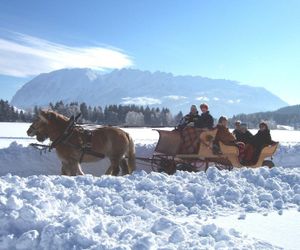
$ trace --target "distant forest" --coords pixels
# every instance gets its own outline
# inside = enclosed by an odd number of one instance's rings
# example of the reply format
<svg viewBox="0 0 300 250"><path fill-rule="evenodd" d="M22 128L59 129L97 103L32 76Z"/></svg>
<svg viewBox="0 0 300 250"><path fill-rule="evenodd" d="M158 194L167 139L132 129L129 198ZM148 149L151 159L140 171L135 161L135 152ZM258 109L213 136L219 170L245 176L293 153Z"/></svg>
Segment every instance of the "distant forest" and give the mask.
<svg viewBox="0 0 300 250"><path fill-rule="evenodd" d="M168 108L153 108L134 105L108 105L103 108L99 106L95 107L88 106L84 103L73 102L69 104L65 104L61 101L54 104L50 103L48 107L68 117L81 113L81 116L78 122L87 123L91 123L107 125L130 126L175 126L183 116L181 110L177 115L173 116ZM275 128L277 124L291 126L296 129L300 129L300 105L295 105L293 106L286 107L270 112L261 112L250 114L242 114L236 115L229 119L229 126L233 129L235 120L240 120L243 122L247 123L249 128L257 128L260 121L265 121L269 124L270 128ZM8 101L0 100L0 122L32 122L33 120L39 112L41 108L36 106L29 113L22 110L18 110L11 106Z"/></svg>
<svg viewBox="0 0 300 250"><path fill-rule="evenodd" d="M175 126L183 116L182 112L179 112L174 118L173 116L168 108L153 108L134 105L108 105L103 108L99 106L95 107L88 106L84 103L73 102L69 104L65 104L61 101L54 104L50 103L48 107L68 117L81 113L81 117L79 118L79 122L84 123L90 123L110 125L135 126ZM31 112L26 112L16 109L9 104L8 101L0 100L0 122L32 122L41 109L41 107L35 106Z"/></svg>

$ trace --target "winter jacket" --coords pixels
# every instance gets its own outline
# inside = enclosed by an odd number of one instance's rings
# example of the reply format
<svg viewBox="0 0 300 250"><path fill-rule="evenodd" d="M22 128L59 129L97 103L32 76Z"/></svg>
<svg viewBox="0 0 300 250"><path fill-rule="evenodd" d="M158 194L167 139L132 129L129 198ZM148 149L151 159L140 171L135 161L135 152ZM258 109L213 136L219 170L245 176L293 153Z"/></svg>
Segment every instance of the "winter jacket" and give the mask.
<svg viewBox="0 0 300 250"><path fill-rule="evenodd" d="M198 115L198 111L197 113L190 113L184 116L180 121L177 127L178 129L182 129L187 126L189 125L193 126L197 123L200 118L199 113Z"/></svg>
<svg viewBox="0 0 300 250"><path fill-rule="evenodd" d="M271 138L270 131L271 130L267 129L265 130L260 130L251 138L250 143L251 144L257 149L262 149L264 146L272 144L273 142Z"/></svg>
<svg viewBox="0 0 300 250"><path fill-rule="evenodd" d="M205 128L212 129L213 127L213 118L210 114L208 110L207 112L201 114L199 120L195 123L195 127L200 128Z"/></svg>
<svg viewBox="0 0 300 250"><path fill-rule="evenodd" d="M242 142L246 144L249 144L251 141L253 136L251 132L247 130L246 131L245 133L244 133L239 130L235 129L233 132L234 136L235 134L236 139L238 142Z"/></svg>
<svg viewBox="0 0 300 250"><path fill-rule="evenodd" d="M218 145L219 145L219 141L220 141L226 145L235 145L236 139L232 133L231 134L228 128L223 126L219 124L217 126L217 131L214 143Z"/></svg>
<svg viewBox="0 0 300 250"><path fill-rule="evenodd" d="M273 143L272 138L271 140L270 130L268 129L264 130L260 130L251 138L250 143L246 150L245 157L246 162L248 162L248 165L254 164L256 163L258 159L262 149L267 145L269 145Z"/></svg>

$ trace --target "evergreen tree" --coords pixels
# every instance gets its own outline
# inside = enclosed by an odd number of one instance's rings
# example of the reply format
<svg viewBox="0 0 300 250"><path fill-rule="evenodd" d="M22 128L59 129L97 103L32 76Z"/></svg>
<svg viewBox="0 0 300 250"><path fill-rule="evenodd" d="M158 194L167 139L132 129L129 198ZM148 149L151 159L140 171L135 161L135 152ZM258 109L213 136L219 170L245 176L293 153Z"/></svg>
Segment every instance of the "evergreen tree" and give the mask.
<svg viewBox="0 0 300 250"><path fill-rule="evenodd" d="M177 115L176 114L174 121L175 119L174 123L175 121L175 124L179 124L180 120L183 118L183 114L181 110Z"/></svg>
<svg viewBox="0 0 300 250"><path fill-rule="evenodd" d="M133 126L144 126L145 122L144 124L144 116L141 112L129 111L126 115L126 120L125 118L126 125Z"/></svg>
<svg viewBox="0 0 300 250"><path fill-rule="evenodd" d="M150 106L147 106L144 111L144 120L146 125L151 125L151 111L149 107Z"/></svg>
<svg viewBox="0 0 300 250"><path fill-rule="evenodd" d="M88 118L88 110L87 106L85 102L84 102L80 104L80 110L82 119L87 120L88 120L89 116Z"/></svg>

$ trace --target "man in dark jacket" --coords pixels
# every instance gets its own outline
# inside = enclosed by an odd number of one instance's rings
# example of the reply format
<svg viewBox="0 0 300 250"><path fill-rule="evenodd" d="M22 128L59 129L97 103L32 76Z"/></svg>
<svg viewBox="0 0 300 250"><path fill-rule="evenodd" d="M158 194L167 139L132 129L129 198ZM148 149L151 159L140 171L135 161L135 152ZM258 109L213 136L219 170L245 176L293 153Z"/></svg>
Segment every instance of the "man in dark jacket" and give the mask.
<svg viewBox="0 0 300 250"><path fill-rule="evenodd" d="M179 130L183 129L188 126L191 127L195 127L195 124L199 122L197 121L201 118L200 117L198 113L196 105L192 105L190 109L190 110L189 114L185 115L180 121L177 127Z"/></svg>
<svg viewBox="0 0 300 250"><path fill-rule="evenodd" d="M245 144L249 144L251 141L253 136L251 132L247 129L247 124L243 123L239 122L241 121L236 121L235 124L236 129L232 132L233 134L236 138L238 142L243 142Z"/></svg>
<svg viewBox="0 0 300 250"><path fill-rule="evenodd" d="M213 118L210 114L208 110L208 104L204 103L203 102L200 106L200 108L202 112L199 119L195 124L195 127L200 128L205 128L212 129L213 127Z"/></svg>

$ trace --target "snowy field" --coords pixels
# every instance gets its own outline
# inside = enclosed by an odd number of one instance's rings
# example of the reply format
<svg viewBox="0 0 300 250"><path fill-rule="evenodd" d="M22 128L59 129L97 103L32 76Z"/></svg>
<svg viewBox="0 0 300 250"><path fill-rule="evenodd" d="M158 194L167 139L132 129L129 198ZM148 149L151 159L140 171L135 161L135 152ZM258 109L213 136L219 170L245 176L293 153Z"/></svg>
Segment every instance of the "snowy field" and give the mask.
<svg viewBox="0 0 300 250"><path fill-rule="evenodd" d="M271 170L267 168L220 171L211 166L207 172L191 173L179 171L173 176L152 172L140 164L134 175L121 177L101 176L110 162L105 159L96 164L84 165L83 170L90 175L74 177L59 177L60 165L54 151L43 155L27 145L35 140L28 138L26 134L29 124L15 123L0 123L0 249L166 249L300 249L300 131L271 131L273 139L280 142L280 147L274 157L275 167ZM151 156L158 138L157 132L146 128L132 129L126 129L134 139L138 156Z"/></svg>

